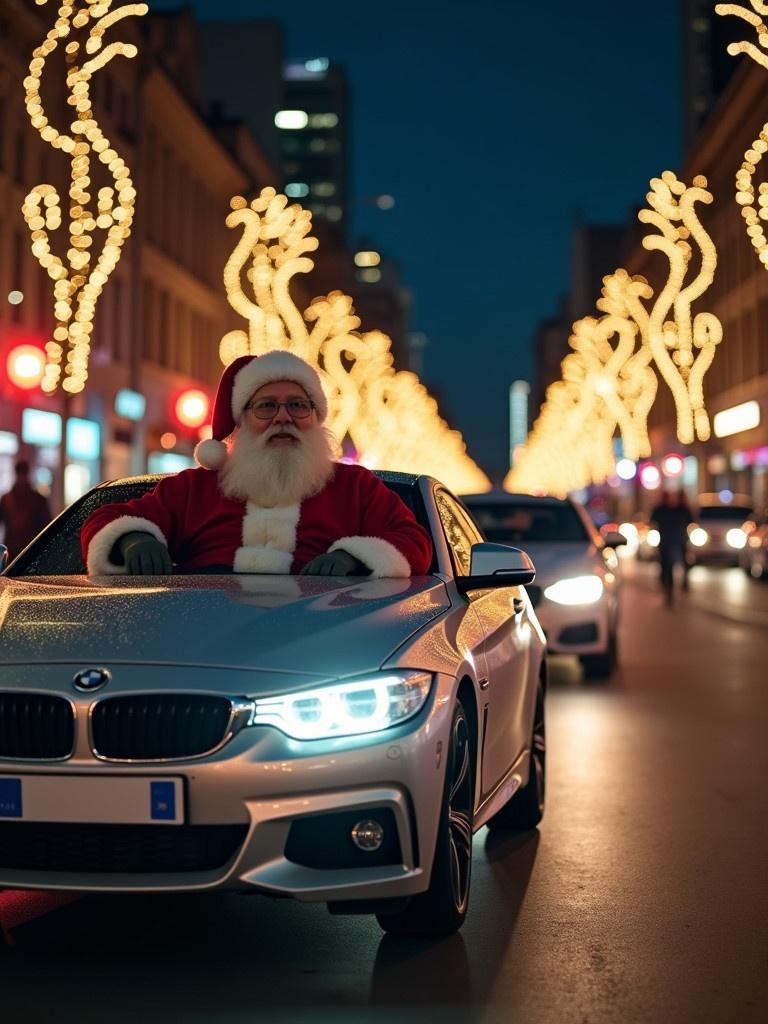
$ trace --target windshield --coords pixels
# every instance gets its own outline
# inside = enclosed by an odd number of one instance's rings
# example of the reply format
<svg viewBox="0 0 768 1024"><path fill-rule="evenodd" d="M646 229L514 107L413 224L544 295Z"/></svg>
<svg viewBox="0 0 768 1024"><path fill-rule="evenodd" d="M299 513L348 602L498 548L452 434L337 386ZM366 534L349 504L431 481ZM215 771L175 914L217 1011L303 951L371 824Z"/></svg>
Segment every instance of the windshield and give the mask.
<svg viewBox="0 0 768 1024"><path fill-rule="evenodd" d="M512 544L527 542L586 542L590 540L587 530L575 509L570 505L547 505L484 503L473 502L470 507L472 514L488 540L492 542Z"/></svg>
<svg viewBox="0 0 768 1024"><path fill-rule="evenodd" d="M717 506L705 507L700 509L698 518L700 522L708 522L737 521L742 522L750 517L752 511L749 507L730 505L728 506Z"/></svg>

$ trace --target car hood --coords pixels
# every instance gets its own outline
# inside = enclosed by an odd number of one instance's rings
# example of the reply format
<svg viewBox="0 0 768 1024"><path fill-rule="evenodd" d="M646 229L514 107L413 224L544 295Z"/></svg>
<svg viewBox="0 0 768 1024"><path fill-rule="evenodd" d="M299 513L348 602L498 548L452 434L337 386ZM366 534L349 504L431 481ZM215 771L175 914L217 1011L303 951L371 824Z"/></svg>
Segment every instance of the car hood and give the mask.
<svg viewBox="0 0 768 1024"><path fill-rule="evenodd" d="M577 576L604 572L605 563L599 550L594 544L587 542L568 542L560 543L542 542L521 544L522 549L532 558L536 571L535 585L542 587L548 586L559 580Z"/></svg>
<svg viewBox="0 0 768 1024"><path fill-rule="evenodd" d="M3 666L35 663L91 665L170 665L298 673L305 677L325 678L375 670L414 633L451 606L444 584L435 577L346 581L338 578L234 575L230 576L186 576L158 581L145 577L47 577L0 580L0 646Z"/></svg>

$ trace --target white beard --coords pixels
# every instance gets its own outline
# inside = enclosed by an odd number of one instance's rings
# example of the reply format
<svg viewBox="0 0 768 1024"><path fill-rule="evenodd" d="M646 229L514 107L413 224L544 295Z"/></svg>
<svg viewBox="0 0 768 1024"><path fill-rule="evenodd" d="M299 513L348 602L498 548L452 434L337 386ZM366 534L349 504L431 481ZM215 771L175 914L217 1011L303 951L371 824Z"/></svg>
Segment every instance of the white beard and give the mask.
<svg viewBox="0 0 768 1024"><path fill-rule="evenodd" d="M245 425L238 430L227 459L219 474L219 488L225 496L238 500L245 500L265 508L294 506L321 490L332 475L335 465L333 453L336 443L332 435L320 426L301 431L290 425L275 427L260 435L255 434ZM269 439L277 433L288 433L297 438L299 444L269 446Z"/></svg>

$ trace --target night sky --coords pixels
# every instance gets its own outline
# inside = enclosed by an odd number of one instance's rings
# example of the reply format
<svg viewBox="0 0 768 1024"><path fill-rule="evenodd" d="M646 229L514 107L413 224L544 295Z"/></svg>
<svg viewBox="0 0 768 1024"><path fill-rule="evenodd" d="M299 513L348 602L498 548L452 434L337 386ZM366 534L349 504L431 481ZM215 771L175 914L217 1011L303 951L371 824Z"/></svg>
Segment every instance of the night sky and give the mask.
<svg viewBox="0 0 768 1024"><path fill-rule="evenodd" d="M570 231L575 214L594 222L625 222L642 202L650 178L680 164L680 20L678 0L547 0L472 0L392 0L378 5L338 0L190 0L200 18L270 18L284 24L287 59L326 56L347 70L353 102L352 198L390 192L398 200L391 212L360 204L352 210L352 239L364 233L400 264L414 298L412 328L428 335L423 380L440 401L442 414L463 433L471 455L488 474L501 478L508 465L507 389L512 380L531 377L531 342L537 322L555 312L559 296L568 288ZM180 6L172 0L149 0L153 10Z"/></svg>

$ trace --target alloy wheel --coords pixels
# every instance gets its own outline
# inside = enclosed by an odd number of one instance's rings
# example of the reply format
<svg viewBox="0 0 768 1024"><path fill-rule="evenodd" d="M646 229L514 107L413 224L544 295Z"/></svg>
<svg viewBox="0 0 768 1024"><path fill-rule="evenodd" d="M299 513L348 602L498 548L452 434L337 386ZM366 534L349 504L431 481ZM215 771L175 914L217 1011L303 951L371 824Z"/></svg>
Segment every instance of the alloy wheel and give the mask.
<svg viewBox="0 0 768 1024"><path fill-rule="evenodd" d="M455 905L458 911L463 912L468 901L471 866L472 840L472 828L471 823L473 796L472 789L472 774L470 770L470 752L466 717L460 713L454 721L452 737L452 775L448 803L448 813L451 881Z"/></svg>

